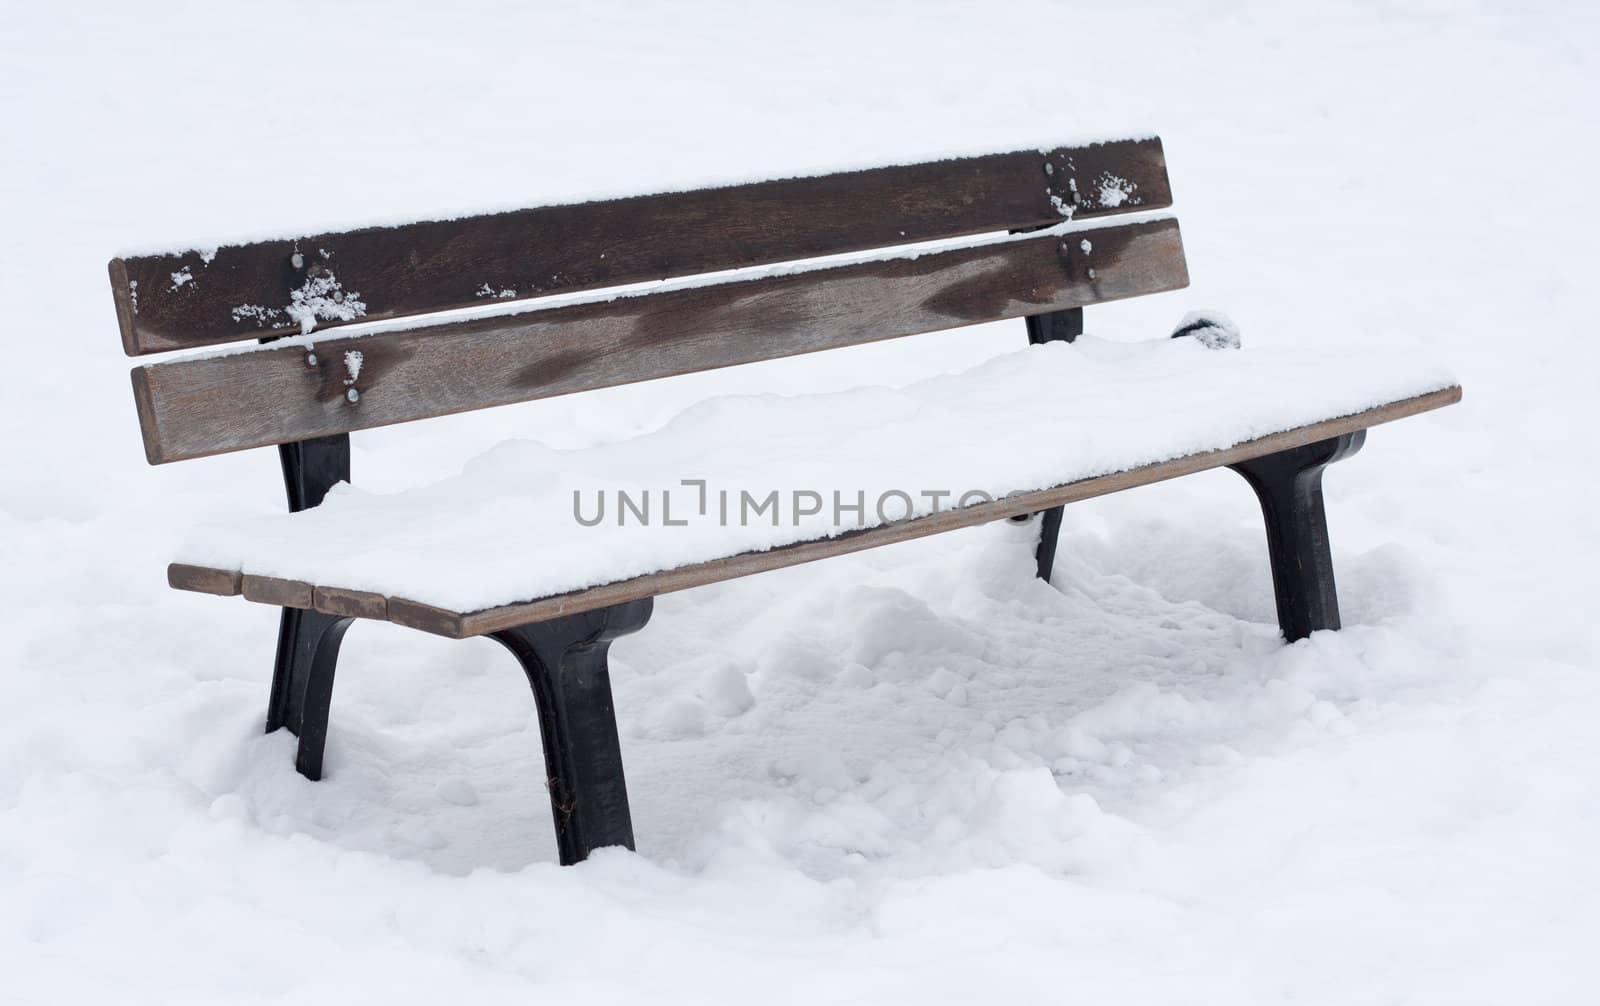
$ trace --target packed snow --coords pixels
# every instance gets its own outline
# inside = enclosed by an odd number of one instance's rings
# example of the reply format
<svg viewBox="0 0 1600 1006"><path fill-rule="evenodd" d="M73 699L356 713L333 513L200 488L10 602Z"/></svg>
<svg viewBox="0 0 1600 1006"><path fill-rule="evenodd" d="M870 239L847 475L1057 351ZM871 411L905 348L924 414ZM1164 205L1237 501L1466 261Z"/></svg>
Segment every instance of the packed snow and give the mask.
<svg viewBox="0 0 1600 1006"><path fill-rule="evenodd" d="M1447 369L1390 350L1352 359L1342 352L1274 348L1216 352L1221 323L1197 326L1198 337L1123 343L1091 338L1020 348L959 374L931 378L900 388L861 388L818 395L721 397L698 403L651 433L591 448L561 451L532 440L509 441L468 462L460 476L396 493L376 494L341 485L315 510L200 524L177 555L179 561L381 593L463 611L537 598L736 554L767 549L1192 455L1439 390L1453 383ZM360 353L346 352L352 384L359 371ZM1017 450L1016 431L1027 430L1031 446Z"/></svg>
<svg viewBox="0 0 1600 1006"><path fill-rule="evenodd" d="M1452 3L871 5L814 3L794 15L730 5L313 5L12 5L0 28L1 301L10 325L0 414L7 450L0 499L0 1000L21 1003L1174 1003L1588 1003L1598 998L1600 620L1590 581L1600 554L1591 416L1600 357L1594 322L1597 30L1593 5ZM261 733L277 618L269 608L167 590L163 569L196 524L281 511L276 452L267 449L151 469L144 462L104 266L114 252L546 201L1032 144L1131 128L1163 135L1194 287L1089 310L1089 330L1117 340L1161 339L1188 310L1217 304L1239 321L1246 347L1359 360L1395 349L1446 362L1468 392L1461 405L1374 430L1361 454L1330 469L1325 484L1345 628L1286 647L1276 637L1259 512L1242 480L1223 471L1069 506L1052 586L1031 577L1032 528L1001 523L663 597L648 627L613 644L613 676L639 848L558 868L527 681L497 645L359 622L345 639L322 782L293 773L293 737ZM417 492L509 439L563 453L646 437L707 399L899 387L985 365L1025 342L1015 321L372 431L352 438L360 492ZM1023 455L1050 447L1018 426L993 451Z"/></svg>
<svg viewBox="0 0 1600 1006"><path fill-rule="evenodd" d="M298 324L302 335L311 335L318 321L327 320L350 321L365 315L367 306L359 298L359 293L345 291L333 272L325 271L318 275L309 276L301 286L290 291L291 302L283 311ZM234 316L238 319L240 309L235 309Z"/></svg>

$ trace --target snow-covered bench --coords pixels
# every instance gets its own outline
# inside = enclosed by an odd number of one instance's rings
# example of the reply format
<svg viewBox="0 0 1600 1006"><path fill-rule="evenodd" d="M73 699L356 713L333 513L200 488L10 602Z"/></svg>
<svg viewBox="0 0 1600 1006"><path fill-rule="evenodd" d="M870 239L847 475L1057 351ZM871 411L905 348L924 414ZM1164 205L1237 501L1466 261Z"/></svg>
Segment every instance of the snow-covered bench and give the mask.
<svg viewBox="0 0 1600 1006"><path fill-rule="evenodd" d="M1243 473L1263 505L1281 629L1290 641L1339 623L1320 487L1322 467L1357 450L1368 426L1456 402L1461 390L1433 370L1325 354L1232 349L1224 323L1202 320L1179 327L1185 338L1128 345L1081 338L1083 305L1183 287L1188 276L1174 219L1160 141L1150 138L1000 154L117 259L109 267L126 352L203 351L134 368L132 378L148 459L155 464L277 444L292 513L203 524L169 571L170 585L283 607L267 726L297 733L299 771L319 778L337 651L353 618L380 619L455 638L488 634L515 652L535 690L562 862L633 838L606 662L609 642L645 625L655 595L994 520L1038 520L1037 575L1048 579L1064 503L1224 465ZM649 435L583 451L554 451L527 441L503 445L446 482L381 497L336 484L348 481L350 431L842 346L1023 316L1031 343L972 371L895 390L874 388L810 397L713 399Z"/></svg>

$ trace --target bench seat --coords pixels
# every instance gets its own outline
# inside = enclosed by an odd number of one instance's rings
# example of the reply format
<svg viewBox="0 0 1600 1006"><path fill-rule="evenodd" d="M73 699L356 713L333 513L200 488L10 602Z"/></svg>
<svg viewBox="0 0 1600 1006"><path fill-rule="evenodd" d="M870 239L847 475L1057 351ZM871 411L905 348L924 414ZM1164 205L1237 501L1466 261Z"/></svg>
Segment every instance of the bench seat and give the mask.
<svg viewBox="0 0 1600 1006"><path fill-rule="evenodd" d="M895 389L871 387L823 395L722 397L696 405L656 431L629 440L580 450L555 451L531 440L511 440L470 461L458 477L392 494L374 494L341 484L320 507L296 513L211 522L197 527L168 571L172 586L338 615L384 619L454 638L470 636L1050 507L1339 436L1457 401L1461 391L1446 371L1404 355L1272 347L1209 349L1191 338L1123 343L1087 338L1026 347L968 370ZM864 501L865 513L835 512L834 493L846 508ZM801 514L813 501L794 493L817 493L820 513ZM961 509L954 503L969 490L982 492ZM728 520L720 519L722 491L728 492ZM775 490L777 506L754 511ZM622 514L619 491L635 505ZM637 508L648 497L647 527Z"/></svg>

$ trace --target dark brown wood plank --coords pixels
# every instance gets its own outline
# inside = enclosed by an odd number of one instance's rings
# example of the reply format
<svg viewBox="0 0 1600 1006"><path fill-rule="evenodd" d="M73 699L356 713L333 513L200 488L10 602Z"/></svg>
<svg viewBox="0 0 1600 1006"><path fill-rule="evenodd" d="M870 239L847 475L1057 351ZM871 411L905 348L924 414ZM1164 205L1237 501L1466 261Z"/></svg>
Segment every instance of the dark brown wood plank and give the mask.
<svg viewBox="0 0 1600 1006"><path fill-rule="evenodd" d="M396 624L451 638L465 638L467 634L463 629L463 617L461 613L401 598L390 597L387 602L388 618Z"/></svg>
<svg viewBox="0 0 1600 1006"><path fill-rule="evenodd" d="M452 638L486 634L506 628L795 565L1011 517L1222 466L1371 427L1453 404L1461 399L1462 389L1457 386L1241 443L1225 449L1198 454L902 522L696 564L556 596L465 613L397 597L387 598L386 617L395 623ZM296 589L249 590L250 581L270 579L245 576L247 598L278 605ZM194 590L204 577L172 578L173 587ZM186 567L219 576L239 575L229 570ZM317 599L338 588L317 587ZM277 585L299 583L295 581L275 581Z"/></svg>
<svg viewBox="0 0 1600 1006"><path fill-rule="evenodd" d="M316 283L338 289L353 320L376 320L462 307L500 299L519 299L1002 230L1021 230L1076 219L1170 206L1171 199L1161 143L1153 138L1038 151L1033 150L716 188L529 209L460 219L318 234L197 251L113 259L109 271L124 348L129 356L246 340L298 329L290 311L292 292ZM326 316L319 328L346 323Z"/></svg>
<svg viewBox="0 0 1600 1006"><path fill-rule="evenodd" d="M163 463L890 338L1084 305L1183 287L1188 279L1176 220L1165 219L948 250L912 258L890 258L739 282L721 283L465 322L318 342L313 363L304 348L288 347L137 367L134 382L149 460ZM361 353L359 377L351 384L346 354Z"/></svg>
<svg viewBox="0 0 1600 1006"><path fill-rule="evenodd" d="M177 563L171 563L167 570L169 586L175 589L206 593L221 596L234 596L241 592L241 571Z"/></svg>
<svg viewBox="0 0 1600 1006"><path fill-rule="evenodd" d="M304 581L267 576L254 575L246 573L241 578L241 593L247 600L284 607L308 609L313 606L313 585Z"/></svg>
<svg viewBox="0 0 1600 1006"><path fill-rule="evenodd" d="M387 598L382 594L339 587L316 586L313 591L311 607L320 612L336 615L381 620L388 619Z"/></svg>

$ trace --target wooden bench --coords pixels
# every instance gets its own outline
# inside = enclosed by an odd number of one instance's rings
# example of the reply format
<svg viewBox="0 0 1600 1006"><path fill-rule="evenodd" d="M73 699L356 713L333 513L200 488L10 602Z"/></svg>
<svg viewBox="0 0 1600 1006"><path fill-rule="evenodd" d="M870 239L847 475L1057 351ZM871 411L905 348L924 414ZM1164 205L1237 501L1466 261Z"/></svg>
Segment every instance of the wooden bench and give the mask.
<svg viewBox="0 0 1600 1006"><path fill-rule="evenodd" d="M264 446L278 446L291 513L318 507L334 484L350 479L349 433L385 425L1007 318L1025 318L1029 343L1072 342L1083 330L1083 306L1185 287L1188 278L1176 220L1151 213L1171 203L1161 143L1151 138L983 156L193 250L113 259L109 270L123 345L129 355L247 344L138 366L131 373L147 457L153 465ZM705 554L695 561L547 596L531 592L482 609L459 608L343 582L226 565L172 564L172 587L244 598L283 608L266 726L298 734L298 771L319 778L337 653L353 618L380 619L450 637L491 636L515 653L534 688L561 861L572 864L600 845L634 845L606 661L609 642L646 624L656 595L1004 518L1040 520L1036 575L1049 579L1064 503L1224 465L1243 474L1264 510L1280 628L1289 641L1340 624L1320 487L1323 467L1358 450L1367 427L1458 401L1460 388L1445 387L1208 450L1117 471L1041 485L990 501L739 554ZM529 304L524 302L670 279L678 283ZM346 334L339 325L410 319Z"/></svg>

